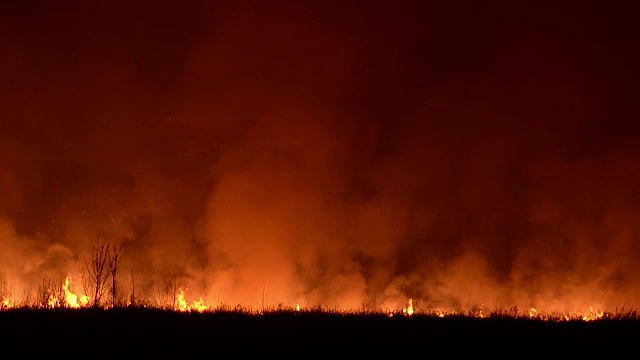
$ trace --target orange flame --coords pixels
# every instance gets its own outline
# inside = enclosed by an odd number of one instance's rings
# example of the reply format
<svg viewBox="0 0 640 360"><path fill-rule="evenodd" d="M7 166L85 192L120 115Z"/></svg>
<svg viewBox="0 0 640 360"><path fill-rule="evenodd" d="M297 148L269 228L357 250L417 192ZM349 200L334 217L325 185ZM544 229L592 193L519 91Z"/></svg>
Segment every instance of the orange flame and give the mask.
<svg viewBox="0 0 640 360"><path fill-rule="evenodd" d="M204 301L201 296L200 300L196 301L194 301L191 307L195 310L199 312L203 312L204 311L209 307L204 304Z"/></svg>
<svg viewBox="0 0 640 360"><path fill-rule="evenodd" d="M616 307L616 313L606 310L600 310L601 305L595 304L586 311L562 312L545 312L542 305L537 303L538 307L530 307L528 311L518 313L516 306L507 311L496 309L495 311L487 310L483 306L475 307L470 311L455 310L441 307L420 310L420 314L435 316L442 318L450 316L461 315L477 318L488 318L510 316L508 317L526 318L538 321L551 321L555 322L566 321L594 321L602 319L633 317L638 318L637 309L632 309L627 314L619 313ZM71 275L68 275L61 286L56 286L46 289L45 304L38 303L39 306L50 308L63 307L75 309L88 305L90 297L73 292L73 284ZM198 300L189 304L185 297L185 291L180 289L173 306L173 310L182 312L191 311L205 312L209 308L202 297ZM7 310L17 307L15 299L10 294L0 297L0 310ZM415 299L409 298L405 306L401 309L404 316L417 316ZM397 307L395 311L385 307L386 310L378 309L390 317L396 316L399 312ZM301 311L301 307L298 302L293 308L297 312ZM264 314L264 308L257 313Z"/></svg>
<svg viewBox="0 0 640 360"><path fill-rule="evenodd" d="M53 308L58 307L59 303L57 297L53 293L49 295L49 296L47 304L48 304L48 307Z"/></svg>
<svg viewBox="0 0 640 360"><path fill-rule="evenodd" d="M69 281L70 283L69 277L67 277L64 284L63 285L63 289L65 293L65 298L66 306L72 308L79 308L80 306L77 295L70 291L69 288Z"/></svg>
<svg viewBox="0 0 640 360"><path fill-rule="evenodd" d="M590 321L597 320L602 318L604 314L603 311L597 310L599 311L594 312L592 307L590 307L590 311L589 314L584 314L582 318L583 321Z"/></svg>
<svg viewBox="0 0 640 360"><path fill-rule="evenodd" d="M71 308L79 308L86 305L89 301L89 296L83 295L78 298L78 295L73 292L69 289L70 285L70 281L71 277L67 276L63 285L63 289L65 293L65 306Z"/></svg>
<svg viewBox="0 0 640 360"><path fill-rule="evenodd" d="M184 290L180 289L175 305L175 310L183 312L188 311L195 311L202 312L208 309L207 304L206 306L202 297L198 301L194 301L190 306L185 299Z"/></svg>
<svg viewBox="0 0 640 360"><path fill-rule="evenodd" d="M414 312L413 303L413 299L409 299L408 302L408 306L403 309L403 313L409 316L411 316Z"/></svg>
<svg viewBox="0 0 640 360"><path fill-rule="evenodd" d="M184 297L184 293L183 290L180 290L175 304L175 309L179 311L186 311L188 310L188 306Z"/></svg>

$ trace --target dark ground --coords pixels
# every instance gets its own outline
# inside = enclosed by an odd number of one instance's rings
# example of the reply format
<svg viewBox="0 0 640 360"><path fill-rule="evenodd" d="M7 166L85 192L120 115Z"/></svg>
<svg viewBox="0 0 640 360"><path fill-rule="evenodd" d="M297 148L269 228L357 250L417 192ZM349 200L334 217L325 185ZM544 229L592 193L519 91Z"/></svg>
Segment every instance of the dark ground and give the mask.
<svg viewBox="0 0 640 360"><path fill-rule="evenodd" d="M35 354L67 355L75 359L118 356L150 358L159 357L203 356L207 358L222 357L276 355L280 358L368 358L378 355L394 358L474 358L480 356L507 358L576 358L581 357L636 358L640 351L640 320L602 320L590 322L555 322L510 318L488 318L454 317L440 318L421 316L345 315L309 312L278 312L260 316L232 312L192 313L145 309L91 310L56 309L52 310L13 310L0 312L0 338L3 355L18 350L20 355Z"/></svg>

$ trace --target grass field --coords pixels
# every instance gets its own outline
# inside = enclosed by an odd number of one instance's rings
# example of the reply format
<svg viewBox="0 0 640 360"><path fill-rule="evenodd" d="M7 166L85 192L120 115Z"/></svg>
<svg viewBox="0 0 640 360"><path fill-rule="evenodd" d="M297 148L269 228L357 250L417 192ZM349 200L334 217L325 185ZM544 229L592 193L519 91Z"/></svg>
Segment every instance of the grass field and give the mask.
<svg viewBox="0 0 640 360"><path fill-rule="evenodd" d="M0 312L0 337L3 349L15 348L23 355L30 353L67 355L74 358L86 358L122 356L149 358L170 355L174 357L202 355L206 358L268 354L280 355L284 358L346 357L365 358L390 352L396 357L427 358L474 358L478 355L505 358L555 358L566 355L572 358L602 354L612 359L637 354L640 347L640 320L627 318L602 319L595 321L551 321L500 316L481 318L454 315L441 318L432 315L392 316L374 313L343 313L319 311L272 311L256 314L241 311L191 312L138 308L92 309L14 309Z"/></svg>

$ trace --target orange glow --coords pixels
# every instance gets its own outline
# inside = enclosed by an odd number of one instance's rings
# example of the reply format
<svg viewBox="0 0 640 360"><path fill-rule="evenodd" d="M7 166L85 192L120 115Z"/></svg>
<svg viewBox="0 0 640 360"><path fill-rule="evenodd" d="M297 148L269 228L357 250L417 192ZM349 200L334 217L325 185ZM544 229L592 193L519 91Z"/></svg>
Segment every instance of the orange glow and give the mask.
<svg viewBox="0 0 640 360"><path fill-rule="evenodd" d="M626 312L622 311L610 312L591 306L588 311L560 312L546 312L537 307L530 307L528 311L518 314L516 307L507 312L500 310L490 310L480 306L470 311L466 311L443 308L425 309L417 310L415 298L409 298L405 306L395 310L390 309L373 311L374 312L382 312L389 317L393 317L398 314L406 316L434 316L438 318L444 318L448 316L464 316L482 319L486 318L503 317L525 318L537 321L551 321L555 322L570 321L595 321L603 319L630 318L637 319L637 313L636 308ZM67 276L60 288L64 294L64 299L62 299L62 292L49 288L45 307L50 308L64 307L72 309L82 308L89 303L89 298L85 295L79 295L73 291L71 276ZM205 302L204 297L189 303L186 298L185 290L180 289L176 295L173 311L188 312L196 311L201 313L211 309ZM262 315L268 312L282 310L282 306L267 309L263 308L254 308L238 305L234 308L256 315ZM16 307L15 302L6 296L0 303L0 310L7 311ZM339 313L357 313L357 310L350 309L309 307L313 310L319 309ZM303 311L305 309L297 302L291 309L297 312ZM218 310L231 309L233 308L221 304Z"/></svg>
<svg viewBox="0 0 640 360"><path fill-rule="evenodd" d="M478 318L506 317L523 318L539 321L595 321L603 319L628 318L637 318L637 309L632 309L626 312L619 310L615 312L604 310L599 306L584 307L587 311L558 311L548 312L544 310L544 306L529 307L527 311L519 314L515 305L509 311L485 308L483 304L468 311L444 307L416 309L416 298L409 298L404 306L393 309L388 308L366 309L367 313L376 312L381 312L390 317L400 314L407 316L433 316L439 318L444 318L448 316L462 316ZM86 306L90 300L88 296L75 292L73 288L73 279L70 274L58 287L54 284L49 284L50 288L42 289L46 295L43 307L50 308L62 307L76 309ZM187 301L187 295L185 290L181 288L177 293L173 307L173 311L186 312L204 312L212 309L206 304L203 296L192 302ZM288 309L281 304L272 308L266 304L257 308L251 307L246 307L241 304L236 305L235 308L257 315L262 315L268 312ZM31 306L14 298L13 293L8 292L0 302L0 310L8 310L18 307L14 304L24 304L20 306ZM358 313L353 308L329 307L320 307L311 305L308 309L344 313ZM306 309L298 303L288 308L298 313ZM221 302L216 310L233 309ZM103 306L107 310L111 305ZM558 307L557 303L548 302ZM132 304L128 301L127 306Z"/></svg>

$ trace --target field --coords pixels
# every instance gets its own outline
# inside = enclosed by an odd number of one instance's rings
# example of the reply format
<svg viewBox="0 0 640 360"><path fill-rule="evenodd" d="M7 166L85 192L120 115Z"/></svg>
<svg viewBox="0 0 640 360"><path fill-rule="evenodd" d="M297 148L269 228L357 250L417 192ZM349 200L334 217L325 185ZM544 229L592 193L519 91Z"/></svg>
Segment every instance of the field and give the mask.
<svg viewBox="0 0 640 360"><path fill-rule="evenodd" d="M542 358L571 357L601 354L609 356L637 354L640 347L640 320L626 318L585 321L555 321L497 316L482 318L454 315L441 318L437 316L415 314L409 317L401 313L391 316L375 313L341 313L325 311L272 311L257 314L233 310L202 313L140 308L93 309L58 309L14 309L0 312L0 337L5 354L11 353L11 349L19 351L21 355L34 354L66 355L75 358L89 358L119 356L139 357L203 355L207 357L250 355L256 356L277 355L287 358L343 357L352 354L356 358L360 358L390 353L394 357L429 358L462 356L466 358L484 356L507 358Z"/></svg>

